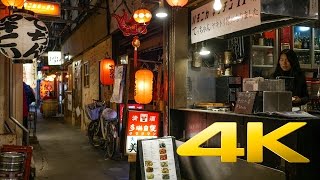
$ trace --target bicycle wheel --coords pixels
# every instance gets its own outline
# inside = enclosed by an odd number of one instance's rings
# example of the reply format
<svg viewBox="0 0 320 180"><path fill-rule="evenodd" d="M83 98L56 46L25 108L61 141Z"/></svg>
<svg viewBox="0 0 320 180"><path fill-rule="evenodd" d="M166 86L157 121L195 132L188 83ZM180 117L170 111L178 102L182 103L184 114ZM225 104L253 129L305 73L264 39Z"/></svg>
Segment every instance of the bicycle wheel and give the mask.
<svg viewBox="0 0 320 180"><path fill-rule="evenodd" d="M115 152L117 136L117 131L115 126L112 122L108 122L110 123L107 123L107 129L106 146L106 151L107 151L106 153L107 157L111 158L111 156L112 158Z"/></svg>
<svg viewBox="0 0 320 180"><path fill-rule="evenodd" d="M99 146L99 129L100 131L98 121L92 121L89 123L88 130L88 134L89 142L92 146L97 147Z"/></svg>

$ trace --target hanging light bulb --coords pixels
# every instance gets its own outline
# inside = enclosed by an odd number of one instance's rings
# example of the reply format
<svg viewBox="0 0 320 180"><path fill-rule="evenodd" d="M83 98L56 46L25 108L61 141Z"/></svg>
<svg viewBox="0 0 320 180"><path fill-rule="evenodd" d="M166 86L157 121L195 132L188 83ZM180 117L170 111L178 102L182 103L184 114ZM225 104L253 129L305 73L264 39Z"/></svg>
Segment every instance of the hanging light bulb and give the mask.
<svg viewBox="0 0 320 180"><path fill-rule="evenodd" d="M202 42L202 47L199 53L201 56L205 56L210 54L210 51L204 46L204 42Z"/></svg>
<svg viewBox="0 0 320 180"><path fill-rule="evenodd" d="M221 0L215 0L213 6L214 10L218 11L221 10L222 6Z"/></svg>
<svg viewBox="0 0 320 180"><path fill-rule="evenodd" d="M156 11L156 16L159 18L163 18L167 17L168 14L167 13L166 9L165 9L163 4L163 0L160 0L159 3L159 7Z"/></svg>

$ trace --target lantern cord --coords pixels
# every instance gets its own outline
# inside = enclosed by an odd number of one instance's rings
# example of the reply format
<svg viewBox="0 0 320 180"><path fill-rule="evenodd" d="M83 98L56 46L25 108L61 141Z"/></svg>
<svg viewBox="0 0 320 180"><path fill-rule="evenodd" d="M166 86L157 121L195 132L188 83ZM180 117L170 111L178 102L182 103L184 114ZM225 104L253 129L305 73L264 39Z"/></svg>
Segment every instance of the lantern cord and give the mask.
<svg viewBox="0 0 320 180"><path fill-rule="evenodd" d="M149 69L149 67L147 63L145 62L143 62L142 66L139 68L142 69L144 68L144 65L146 69Z"/></svg>
<svg viewBox="0 0 320 180"><path fill-rule="evenodd" d="M109 55L108 51L106 51L105 56L106 59L111 59L110 55Z"/></svg>
<svg viewBox="0 0 320 180"><path fill-rule="evenodd" d="M136 69L137 68L137 64L138 56L137 48L135 46L134 51L134 69Z"/></svg>

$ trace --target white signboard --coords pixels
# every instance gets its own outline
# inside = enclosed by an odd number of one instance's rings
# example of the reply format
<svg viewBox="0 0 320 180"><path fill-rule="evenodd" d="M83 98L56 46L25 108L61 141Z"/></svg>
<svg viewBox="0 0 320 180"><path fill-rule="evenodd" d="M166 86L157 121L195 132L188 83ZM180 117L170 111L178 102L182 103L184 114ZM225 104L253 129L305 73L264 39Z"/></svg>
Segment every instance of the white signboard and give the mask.
<svg viewBox="0 0 320 180"><path fill-rule="evenodd" d="M310 14L309 15L311 16L318 17L318 0L310 0L309 6L309 10Z"/></svg>
<svg viewBox="0 0 320 180"><path fill-rule="evenodd" d="M213 8L214 0L196 9L191 12L191 40L192 44L223 35L245 29L256 26L261 24L261 20L260 16L261 10L261 5L260 0L221 0L222 4L221 10L216 12Z"/></svg>
<svg viewBox="0 0 320 180"><path fill-rule="evenodd" d="M63 63L62 60L61 55L61 51L49 51L48 54L48 65L61 65Z"/></svg>
<svg viewBox="0 0 320 180"><path fill-rule="evenodd" d="M68 99L67 105L67 109L70 111L72 111L72 94L68 94L67 100Z"/></svg>

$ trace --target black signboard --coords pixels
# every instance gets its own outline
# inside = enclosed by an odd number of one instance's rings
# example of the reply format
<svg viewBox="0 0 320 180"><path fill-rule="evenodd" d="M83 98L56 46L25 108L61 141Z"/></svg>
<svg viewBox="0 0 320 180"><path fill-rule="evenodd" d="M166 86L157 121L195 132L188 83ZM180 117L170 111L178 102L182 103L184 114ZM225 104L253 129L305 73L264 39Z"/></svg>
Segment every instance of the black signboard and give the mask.
<svg viewBox="0 0 320 180"><path fill-rule="evenodd" d="M245 114L251 114L252 112L255 99L256 95L256 92L238 92L237 95L237 99L235 108L234 112L236 113Z"/></svg>

